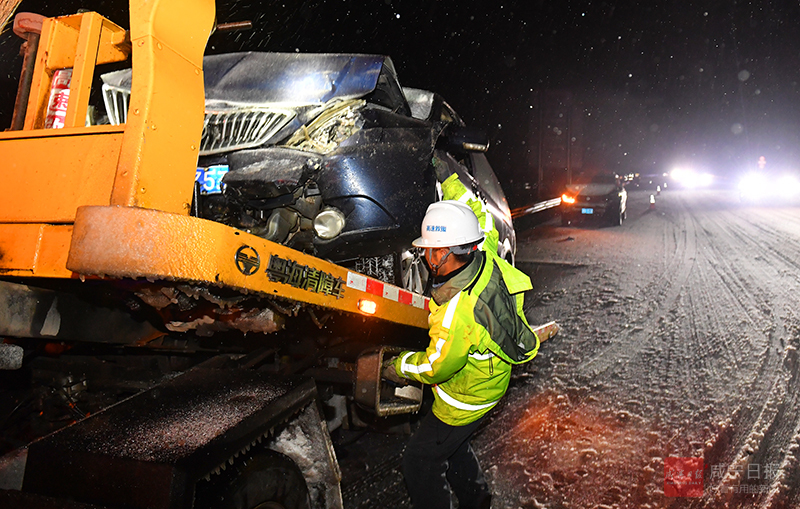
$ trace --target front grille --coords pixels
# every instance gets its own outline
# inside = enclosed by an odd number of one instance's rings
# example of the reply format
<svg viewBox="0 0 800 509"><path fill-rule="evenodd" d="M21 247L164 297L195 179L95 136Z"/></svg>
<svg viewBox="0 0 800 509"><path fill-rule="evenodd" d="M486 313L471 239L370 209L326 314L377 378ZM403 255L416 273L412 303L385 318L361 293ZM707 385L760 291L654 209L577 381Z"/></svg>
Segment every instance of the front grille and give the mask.
<svg viewBox="0 0 800 509"><path fill-rule="evenodd" d="M125 124L127 120L127 115L130 97L130 91L124 89L103 84L102 88L104 103L110 124L115 125Z"/></svg>
<svg viewBox="0 0 800 509"><path fill-rule="evenodd" d="M294 111L252 107L226 111L206 111L199 155L209 155L258 146L270 139L294 117ZM127 114L130 101L130 90L103 84L103 97L109 121L113 125L124 124L127 120Z"/></svg>

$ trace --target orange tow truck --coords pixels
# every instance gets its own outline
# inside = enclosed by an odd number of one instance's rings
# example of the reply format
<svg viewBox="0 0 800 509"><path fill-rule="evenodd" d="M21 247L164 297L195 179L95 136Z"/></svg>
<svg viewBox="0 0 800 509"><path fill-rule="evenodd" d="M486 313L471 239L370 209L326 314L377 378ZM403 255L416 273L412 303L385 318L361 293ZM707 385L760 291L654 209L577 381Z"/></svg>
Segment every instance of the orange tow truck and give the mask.
<svg viewBox="0 0 800 509"><path fill-rule="evenodd" d="M215 24L214 0L130 2L130 31L93 12L44 19L23 12L16 16L15 31L28 40L12 128L0 134L3 192L0 208L0 377L5 383L0 404L0 507L167 508L342 507L339 469L327 429L351 420L367 421L419 411L422 395L420 387L393 388L380 380L381 361L403 344L419 346L427 341L428 298L234 228L193 216L195 174L204 118L203 52ZM96 68L131 60L132 82L127 122L120 125L86 125ZM290 329L293 335L271 334ZM347 419L346 413L367 412Z"/></svg>
<svg viewBox="0 0 800 509"><path fill-rule="evenodd" d="M214 1L163 0L155 2L131 2L129 32L94 12L44 19L21 13L14 28L29 41L15 114L15 129L0 133L5 191L0 204L0 334L4 367L22 370L31 350L59 365L39 369L64 378L47 386L72 413L65 419L44 399L38 424L16 426L22 436L34 441L8 452L0 464L0 507L98 506L135 508L220 507L341 507L340 475L324 419L318 385L327 383L324 400L338 402L337 413L353 401L377 416L417 411L422 396L418 388L388 389L380 383L381 333L351 332L366 339L356 354L333 353L336 345L284 348L280 338L241 347L243 333L273 333L295 321L322 326L330 317L360 329L364 320L388 322L424 337L428 299L234 228L192 216L193 190L204 115L203 51L214 24ZM85 125L95 67L132 59L133 81L127 123L120 125ZM179 366L164 368L157 382L117 391L111 402L85 399L95 381L91 370L135 370L127 359L154 359ZM191 321L213 321L220 337L212 346L180 336ZM86 360L93 349L92 366L64 360L71 357Z"/></svg>

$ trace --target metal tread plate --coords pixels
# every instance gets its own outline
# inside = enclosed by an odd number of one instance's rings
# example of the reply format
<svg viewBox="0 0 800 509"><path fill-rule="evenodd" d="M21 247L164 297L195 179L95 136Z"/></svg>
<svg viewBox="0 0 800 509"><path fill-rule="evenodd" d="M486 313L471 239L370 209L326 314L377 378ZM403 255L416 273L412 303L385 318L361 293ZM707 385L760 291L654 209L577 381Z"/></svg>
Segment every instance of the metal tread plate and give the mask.
<svg viewBox="0 0 800 509"><path fill-rule="evenodd" d="M86 502L144 508L183 507L185 503L175 503L190 496L197 481L307 405L317 394L312 379L280 377L244 370L214 369L198 367L32 443L29 448L23 490L44 495L65 496Z"/></svg>

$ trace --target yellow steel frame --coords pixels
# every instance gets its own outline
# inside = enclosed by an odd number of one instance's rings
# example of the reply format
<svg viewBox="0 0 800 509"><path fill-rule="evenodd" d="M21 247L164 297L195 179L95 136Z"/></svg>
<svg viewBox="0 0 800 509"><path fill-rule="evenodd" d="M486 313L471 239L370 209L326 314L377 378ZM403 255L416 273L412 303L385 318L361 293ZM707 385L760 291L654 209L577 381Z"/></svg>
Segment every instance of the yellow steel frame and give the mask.
<svg viewBox="0 0 800 509"><path fill-rule="evenodd" d="M71 230L78 207L92 205L146 207L179 214L189 213L204 112L202 57L214 20L214 0L156 0L148 2L130 2L130 33L94 12L46 19L42 29L24 130L0 133L0 157L4 163L0 171L4 185L3 198L0 202L0 274L42 277L75 277L64 265L66 258L64 235ZM95 66L127 59L132 53L133 79L129 120L125 126L84 126ZM64 129L44 129L51 84L56 70L73 69Z"/></svg>
<svg viewBox="0 0 800 509"><path fill-rule="evenodd" d="M416 297L418 307L397 300L397 289L360 275L364 279L390 291L373 293L348 286L352 273L340 266L216 222L153 210L127 207L83 207L78 211L67 268L83 275L161 279L167 278L187 282L231 287L348 312L359 312L358 301L369 300L377 304L374 316L398 323L426 328L428 312L421 296ZM272 255L302 268L295 281L275 281L270 278L269 263ZM308 286L310 268L330 280L339 280L340 295L336 296ZM248 267L241 266L239 253L249 254ZM395 298L386 298L387 292Z"/></svg>
<svg viewBox="0 0 800 509"><path fill-rule="evenodd" d="M243 245L260 253L264 265L273 255L345 281L349 274L346 269L219 224L188 216L204 116L203 52L214 21L214 0L153 0L146 2L130 1L130 33L94 12L44 20L23 131L0 132L0 177L5 189L0 204L0 275L19 277L74 278L80 276L104 276L176 280L223 285L356 313L358 302L367 298L377 303L376 317L423 328L427 326L427 310L355 288L345 287L339 297L271 281L263 269L246 276L235 264ZM131 54L133 63L132 87L127 122L124 126L84 126L95 66L125 60ZM64 129L44 129L52 80L57 69L73 69ZM397 289L388 288L389 295L397 295ZM379 283L369 280L372 290Z"/></svg>

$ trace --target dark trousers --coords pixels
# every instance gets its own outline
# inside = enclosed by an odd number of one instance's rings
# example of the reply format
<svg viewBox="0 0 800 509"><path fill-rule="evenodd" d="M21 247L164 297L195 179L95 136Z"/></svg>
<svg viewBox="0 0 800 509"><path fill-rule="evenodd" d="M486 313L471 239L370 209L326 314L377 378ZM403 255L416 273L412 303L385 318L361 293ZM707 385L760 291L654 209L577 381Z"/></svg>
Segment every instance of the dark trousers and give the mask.
<svg viewBox="0 0 800 509"><path fill-rule="evenodd" d="M446 509L451 507L450 488L459 500L459 509L490 509L491 495L479 464L470 443L473 434L479 426L483 418L464 426L451 426L441 421L431 412L423 418L418 429L409 441L403 459L403 467L405 479L414 509Z"/></svg>

